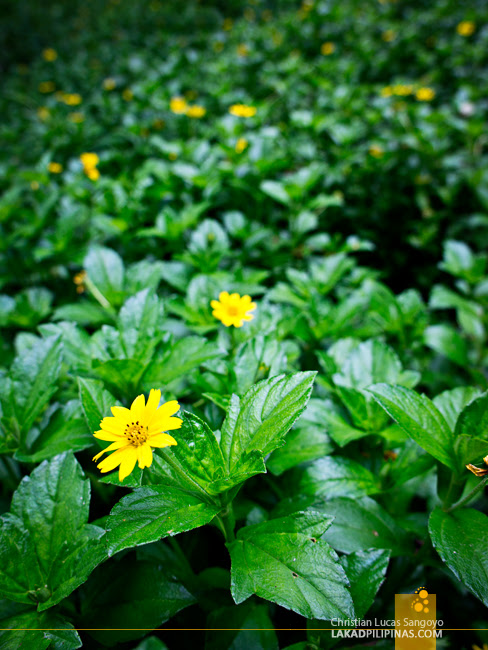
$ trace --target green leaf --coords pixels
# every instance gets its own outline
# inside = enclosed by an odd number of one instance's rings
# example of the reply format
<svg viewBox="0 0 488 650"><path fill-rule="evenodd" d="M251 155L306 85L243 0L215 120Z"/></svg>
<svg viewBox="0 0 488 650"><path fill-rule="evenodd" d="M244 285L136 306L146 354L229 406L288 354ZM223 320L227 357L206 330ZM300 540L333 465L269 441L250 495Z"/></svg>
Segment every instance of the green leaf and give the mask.
<svg viewBox="0 0 488 650"><path fill-rule="evenodd" d="M286 205L290 205L292 201L290 196L282 184L276 181L269 180L261 181L260 187L261 191L269 196L276 201L282 204Z"/></svg>
<svg viewBox="0 0 488 650"><path fill-rule="evenodd" d="M383 508L375 501L368 497L356 498L358 499L340 498L332 499L322 504L314 504L314 508L319 510L325 514L335 517L333 524L325 534L324 538L334 549L347 553L373 548L390 549L393 555L403 555L412 551L411 545L408 540L405 532Z"/></svg>
<svg viewBox="0 0 488 650"><path fill-rule="evenodd" d="M477 388L466 386L459 387L445 391L438 395L432 400L437 409L441 412L452 431L456 432L456 425L458 418L467 405L471 403L475 398L479 396L481 391Z"/></svg>
<svg viewBox="0 0 488 650"><path fill-rule="evenodd" d="M457 578L478 598L488 607L488 516L474 509L462 509L448 513L436 508L430 516L429 529L433 544L438 553Z"/></svg>
<svg viewBox="0 0 488 650"><path fill-rule="evenodd" d="M221 446L227 464L231 472L252 451L259 451L263 456L283 444L284 437L293 424L304 410L310 397L316 372L303 372L292 375L281 375L259 382L249 389L241 400L236 396L232 396L227 416L222 427Z"/></svg>
<svg viewBox="0 0 488 650"><path fill-rule="evenodd" d="M378 384L369 388L379 403L385 410L412 439L435 458L453 470L456 466L453 447L454 439L453 434L443 416L431 401L424 395L420 395L412 390L399 386L392 386L385 384Z"/></svg>
<svg viewBox="0 0 488 650"><path fill-rule="evenodd" d="M90 496L90 482L83 478L82 471L73 454L63 454L37 467L30 476L23 479L12 499L11 513L3 516L1 520L0 547L0 593L11 600L27 603L37 602L39 611L45 610L59 602L85 581L93 569L106 558L106 551L102 538L104 531L96 526L87 525Z"/></svg>
<svg viewBox="0 0 488 650"><path fill-rule="evenodd" d="M121 308L118 319L118 327L121 334L121 342L127 359L133 359L145 365L150 361L161 336L160 324L163 314L162 306L156 296L145 289L128 299Z"/></svg>
<svg viewBox="0 0 488 650"><path fill-rule="evenodd" d="M101 420L105 417L111 415L110 408L118 404L112 394L104 389L102 382L90 379L78 377L78 381L79 395L87 425L90 432L93 433L99 429Z"/></svg>
<svg viewBox="0 0 488 650"><path fill-rule="evenodd" d="M455 436L465 435L476 436L484 439L488 441L488 391L475 398L467 404L459 415L456 423L455 432Z"/></svg>
<svg viewBox="0 0 488 650"><path fill-rule="evenodd" d="M169 535L174 535L208 524L223 507L203 494L199 497L194 493L188 493L176 487L155 485L137 489L131 494L121 499L113 508L107 520L107 542L110 555L124 549L156 541Z"/></svg>
<svg viewBox="0 0 488 650"><path fill-rule="evenodd" d="M363 618L373 603L376 595L380 587L384 580L389 561L390 554L389 550L378 550L371 549L363 551L358 551L346 556L341 557L340 562L344 568L351 585L351 594L354 604L355 613L357 617Z"/></svg>
<svg viewBox="0 0 488 650"><path fill-rule="evenodd" d="M9 601L0 601L0 648L12 650L42 650L49 647L55 650L75 650L82 646L81 640L72 625L59 615L52 612L38 612L31 606L23 605Z"/></svg>
<svg viewBox="0 0 488 650"><path fill-rule="evenodd" d="M302 470L296 470L289 475L288 480L292 492L305 496L312 496L318 499L331 498L342 496L352 497L373 494L381 490L378 482L370 471L358 463L350 459L334 456L329 456L315 461Z"/></svg>
<svg viewBox="0 0 488 650"><path fill-rule="evenodd" d="M164 356L162 360L154 360L149 366L143 377L143 386L147 390L156 386L166 387L174 380L186 375L206 361L221 356L223 352L217 348L214 342L209 342L204 338L196 336L190 336L179 340L173 344L168 353Z"/></svg>
<svg viewBox="0 0 488 650"><path fill-rule="evenodd" d="M63 305L56 309L52 318L57 321L73 321L81 325L88 325L96 327L112 321L112 317L110 313L99 305L94 304L84 300L83 302Z"/></svg>
<svg viewBox="0 0 488 650"><path fill-rule="evenodd" d="M83 265L88 275L89 279L108 302L117 305L122 301L123 294L124 272L124 267L123 262L119 255L114 251L108 248L100 247L92 247L85 258Z"/></svg>
<svg viewBox="0 0 488 650"><path fill-rule="evenodd" d="M21 432L25 436L41 413L56 390L56 383L61 369L61 337L50 337L44 340L39 340L29 349L25 351L14 360L10 372L11 385L10 394L10 406L6 407L7 412L13 412L13 416L17 422ZM2 392L2 407L8 398Z"/></svg>
<svg viewBox="0 0 488 650"><path fill-rule="evenodd" d="M268 607L264 604L259 605L251 601L249 601L240 605L222 608L210 613L206 623L207 629L205 643L205 650L249 649L256 650L278 650L278 640L268 613Z"/></svg>
<svg viewBox="0 0 488 650"><path fill-rule="evenodd" d="M139 391L139 385L145 368L140 362L130 359L112 359L107 361L101 362L94 360L93 365L92 374L103 381L105 385L109 387L111 392L121 397L131 397Z"/></svg>
<svg viewBox="0 0 488 650"><path fill-rule="evenodd" d="M309 618L325 619L354 617L353 603L348 589L349 585L345 572L339 563L337 554L320 538L333 520L315 511L296 513L288 517L273 520L240 529L236 540L227 545L231 556L231 593L237 605L255 594Z"/></svg>
<svg viewBox="0 0 488 650"><path fill-rule="evenodd" d="M427 327L424 332L424 342L427 346L446 357L451 361L461 366L466 366L469 362L467 345L465 339L452 327L446 324L440 324Z"/></svg>
<svg viewBox="0 0 488 650"><path fill-rule="evenodd" d="M171 568L162 565L125 556L118 561L112 561L95 572L83 588L82 596L81 627L91 628L90 635L99 643L111 647L142 637L151 629L158 628L178 612L194 603L195 599L184 586L175 580L171 573Z"/></svg>

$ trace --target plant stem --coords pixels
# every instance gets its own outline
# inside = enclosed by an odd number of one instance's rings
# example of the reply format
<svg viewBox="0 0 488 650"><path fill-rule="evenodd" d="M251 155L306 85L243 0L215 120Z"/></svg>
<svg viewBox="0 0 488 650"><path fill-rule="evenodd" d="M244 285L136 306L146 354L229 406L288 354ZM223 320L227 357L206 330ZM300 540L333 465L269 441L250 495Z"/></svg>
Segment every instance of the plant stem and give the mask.
<svg viewBox="0 0 488 650"><path fill-rule="evenodd" d="M484 488L488 481L488 476L478 483L478 484L468 495L459 501L455 504L448 508L444 508L444 512L451 512L456 509L460 507L470 501L478 492Z"/></svg>
<svg viewBox="0 0 488 650"><path fill-rule="evenodd" d="M235 540L234 528L235 526L235 519L231 503L223 504L224 508L215 519L217 524L219 528L223 534L226 542L230 542Z"/></svg>

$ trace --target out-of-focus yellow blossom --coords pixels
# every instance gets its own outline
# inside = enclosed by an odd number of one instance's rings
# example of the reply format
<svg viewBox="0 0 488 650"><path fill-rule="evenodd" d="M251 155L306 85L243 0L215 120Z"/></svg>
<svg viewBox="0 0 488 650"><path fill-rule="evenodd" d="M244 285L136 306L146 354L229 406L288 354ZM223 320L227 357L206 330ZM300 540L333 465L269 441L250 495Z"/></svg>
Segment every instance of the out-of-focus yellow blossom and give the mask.
<svg viewBox="0 0 488 650"><path fill-rule="evenodd" d="M239 56L244 57L248 56L250 51L248 46L245 44L242 43L237 46L237 52Z"/></svg>
<svg viewBox="0 0 488 650"><path fill-rule="evenodd" d="M61 99L65 104L70 106L74 106L78 105L82 103L82 97L80 94L76 93L64 93L62 99Z"/></svg>
<svg viewBox="0 0 488 650"><path fill-rule="evenodd" d="M110 91L114 90L117 84L116 83L116 79L110 77L103 80L103 88L108 91Z"/></svg>
<svg viewBox="0 0 488 650"><path fill-rule="evenodd" d="M177 159L177 153L175 152L171 152L168 154L168 158L173 161Z"/></svg>
<svg viewBox="0 0 488 650"><path fill-rule="evenodd" d="M73 277L73 281L76 286L76 291L80 294L84 292L85 290L85 280L87 276L87 271L83 270L79 272Z"/></svg>
<svg viewBox="0 0 488 650"><path fill-rule="evenodd" d="M95 181L100 177L100 173L96 166L97 166L99 162L99 156L95 153L87 152L80 155L80 160L83 165L83 170L85 174L90 180Z"/></svg>
<svg viewBox="0 0 488 650"><path fill-rule="evenodd" d="M69 113L68 118L70 121L74 123L78 123L78 124L83 122L85 118L83 113L79 112L71 112L73 113Z"/></svg>
<svg viewBox="0 0 488 650"><path fill-rule="evenodd" d="M235 104L229 107L229 111L232 115L245 118L252 117L256 114L257 108L243 104Z"/></svg>
<svg viewBox="0 0 488 650"><path fill-rule="evenodd" d="M63 168L61 164L56 162L50 162L48 165L48 171L51 173L56 174L60 174L63 170Z"/></svg>
<svg viewBox="0 0 488 650"><path fill-rule="evenodd" d="M43 50L42 55L45 61L52 62L56 60L58 56L58 55L55 49L51 48L47 48Z"/></svg>
<svg viewBox="0 0 488 650"><path fill-rule="evenodd" d="M50 112L48 108L46 107L39 107L37 110L37 114L39 118L43 121L46 121L50 116Z"/></svg>
<svg viewBox="0 0 488 650"><path fill-rule="evenodd" d="M393 90L391 86L385 86L380 92L381 96L384 97L391 97L393 94Z"/></svg>
<svg viewBox="0 0 488 650"><path fill-rule="evenodd" d="M256 305L248 295L241 296L237 293L230 294L226 291L219 293L219 300L212 300L210 304L213 310L212 315L222 322L227 327L232 326L240 328L244 321L249 321L253 319L254 315L247 313L256 310Z"/></svg>
<svg viewBox="0 0 488 650"><path fill-rule="evenodd" d="M233 20L230 18L225 18L223 23L223 27L224 31L229 31L232 29L233 25Z"/></svg>
<svg viewBox="0 0 488 650"><path fill-rule="evenodd" d="M33 191L37 191L39 188L39 183L36 181L31 181L30 186Z"/></svg>
<svg viewBox="0 0 488 650"><path fill-rule="evenodd" d="M224 43L221 41L216 41L213 43L213 47L214 51L218 53L222 51L224 47Z"/></svg>
<svg viewBox="0 0 488 650"><path fill-rule="evenodd" d="M206 110L203 106L199 105L192 105L194 106L189 106L186 111L186 115L189 117L196 118L201 118L206 114Z"/></svg>
<svg viewBox="0 0 488 650"><path fill-rule="evenodd" d="M321 46L321 54L326 56L332 54L335 50L335 44L331 42L327 41L329 42L324 42Z"/></svg>
<svg viewBox="0 0 488 650"><path fill-rule="evenodd" d="M463 21L458 24L456 29L457 33L463 36L469 36L473 34L475 30L476 27L474 22L472 21Z"/></svg>
<svg viewBox="0 0 488 650"><path fill-rule="evenodd" d="M407 96L413 93L413 86L410 84L397 84L392 87L392 92L394 95L401 96Z"/></svg>
<svg viewBox="0 0 488 650"><path fill-rule="evenodd" d="M236 142L235 147L235 151L239 154L243 152L248 146L248 142L245 138L241 137Z"/></svg>
<svg viewBox="0 0 488 650"><path fill-rule="evenodd" d="M170 109L173 113L178 114L182 114L186 113L188 107L186 101L183 97L177 96L170 99Z"/></svg>
<svg viewBox="0 0 488 650"><path fill-rule="evenodd" d="M51 81L44 81L39 84L38 88L41 93L49 93L54 91L55 89L55 83Z"/></svg>
<svg viewBox="0 0 488 650"><path fill-rule="evenodd" d="M435 92L432 88L426 87L420 87L416 92L416 98L420 101L431 101L435 96Z"/></svg>
<svg viewBox="0 0 488 650"><path fill-rule="evenodd" d="M369 154L373 157L378 159L383 157L384 153L384 151L382 147L378 145L374 144L369 147Z"/></svg>
<svg viewBox="0 0 488 650"><path fill-rule="evenodd" d="M392 29L388 29L382 33L382 40L386 42L392 42L396 37L396 33Z"/></svg>
<svg viewBox="0 0 488 650"><path fill-rule="evenodd" d="M122 95L123 99L128 102L132 100L134 96L133 91L129 88L127 88L123 90Z"/></svg>

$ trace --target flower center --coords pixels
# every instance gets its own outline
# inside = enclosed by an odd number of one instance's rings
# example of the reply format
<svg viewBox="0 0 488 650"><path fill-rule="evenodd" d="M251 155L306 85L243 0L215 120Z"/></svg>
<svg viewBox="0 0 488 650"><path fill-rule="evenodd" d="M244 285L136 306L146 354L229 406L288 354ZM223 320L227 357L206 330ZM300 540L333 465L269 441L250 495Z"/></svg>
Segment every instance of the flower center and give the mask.
<svg viewBox="0 0 488 650"><path fill-rule="evenodd" d="M237 316L238 314L238 308L235 306L229 306L228 309L228 315L233 316Z"/></svg>
<svg viewBox="0 0 488 650"><path fill-rule="evenodd" d="M129 443L137 447L143 445L147 441L148 435L148 429L137 421L136 422L128 423L125 428L124 433Z"/></svg>

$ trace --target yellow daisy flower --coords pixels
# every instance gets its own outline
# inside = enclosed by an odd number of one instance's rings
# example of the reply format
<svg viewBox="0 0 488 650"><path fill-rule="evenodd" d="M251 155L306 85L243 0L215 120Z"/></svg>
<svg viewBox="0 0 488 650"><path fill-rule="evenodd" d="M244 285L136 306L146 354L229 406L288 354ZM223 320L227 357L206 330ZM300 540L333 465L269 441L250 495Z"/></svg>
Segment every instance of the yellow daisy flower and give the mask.
<svg viewBox="0 0 488 650"><path fill-rule="evenodd" d="M133 402L130 408L115 406L111 407L113 417L104 417L100 424L101 429L92 435L98 439L111 442L111 444L92 459L96 462L102 455L108 452L114 452L97 465L101 472L108 472L119 466L119 480L123 481L133 470L137 461L140 468L148 467L152 464L153 456L152 448L163 448L169 446L177 445L177 441L164 431L180 429L182 422L181 418L171 417L181 408L175 399L165 403L159 407L161 396L161 390L151 389L146 405L144 395L139 395Z"/></svg>
<svg viewBox="0 0 488 650"><path fill-rule="evenodd" d="M115 79L110 77L103 80L103 88L108 91L110 91L114 90L117 84Z"/></svg>
<svg viewBox="0 0 488 650"><path fill-rule="evenodd" d="M84 153L80 155L80 161L82 162L83 166L87 168L94 167L99 163L99 158L97 154L93 153Z"/></svg>
<svg viewBox="0 0 488 650"><path fill-rule="evenodd" d="M473 34L475 30L475 23L471 21L463 21L458 24L456 29L457 33L463 36L469 36Z"/></svg>
<svg viewBox="0 0 488 650"><path fill-rule="evenodd" d="M182 97L177 96L170 99L170 109L173 113L178 114L182 114L186 112L187 108L187 104L186 100Z"/></svg>
<svg viewBox="0 0 488 650"><path fill-rule="evenodd" d="M194 106L189 106L186 111L186 115L189 117L196 118L201 118L206 114L206 110L203 106L199 105L192 105Z"/></svg>
<svg viewBox="0 0 488 650"><path fill-rule="evenodd" d="M54 162L50 162L48 165L48 170L50 173L57 174L62 173L63 169L62 165L60 163Z"/></svg>
<svg viewBox="0 0 488 650"><path fill-rule="evenodd" d="M248 141L244 138L242 137L237 139L235 146L235 151L239 154L243 152L248 146Z"/></svg>
<svg viewBox="0 0 488 650"><path fill-rule="evenodd" d="M75 106L81 104L82 100L82 96L80 94L76 93L67 93L63 95L62 101L66 104L70 106Z"/></svg>
<svg viewBox="0 0 488 650"><path fill-rule="evenodd" d="M47 48L43 50L42 54L45 61L51 62L57 59L58 56L56 50L52 48Z"/></svg>
<svg viewBox="0 0 488 650"><path fill-rule="evenodd" d="M321 51L322 55L326 56L332 54L335 50L335 44L331 42L324 42L321 46Z"/></svg>
<svg viewBox="0 0 488 650"><path fill-rule="evenodd" d="M133 91L129 88L127 88L123 90L122 95L123 99L128 102L132 100L134 96Z"/></svg>
<svg viewBox="0 0 488 650"><path fill-rule="evenodd" d="M373 157L378 158L382 158L384 154L384 152L383 148L378 145L374 144L369 147L369 154Z"/></svg>
<svg viewBox="0 0 488 650"><path fill-rule="evenodd" d="M417 90L416 94L416 98L420 101L431 101L435 96L435 92L432 88L426 87L422 87Z"/></svg>
<svg viewBox="0 0 488 650"><path fill-rule="evenodd" d="M219 300L212 300L210 304L213 310L212 315L222 322L227 327L232 325L235 327L241 327L244 321L249 321L253 319L254 315L247 313L256 309L256 305L248 295L241 296L237 293L230 294L226 291L219 293Z"/></svg>
<svg viewBox="0 0 488 650"><path fill-rule="evenodd" d="M256 113L257 108L243 104L235 104L229 107L229 113L235 116L242 117L253 117Z"/></svg>

